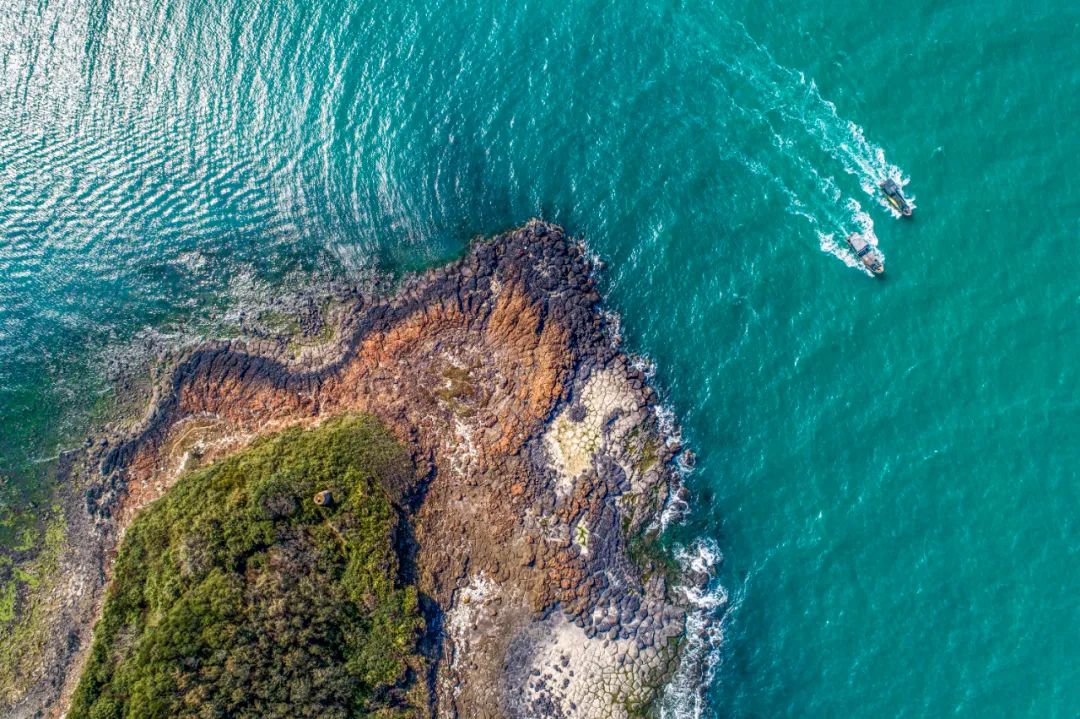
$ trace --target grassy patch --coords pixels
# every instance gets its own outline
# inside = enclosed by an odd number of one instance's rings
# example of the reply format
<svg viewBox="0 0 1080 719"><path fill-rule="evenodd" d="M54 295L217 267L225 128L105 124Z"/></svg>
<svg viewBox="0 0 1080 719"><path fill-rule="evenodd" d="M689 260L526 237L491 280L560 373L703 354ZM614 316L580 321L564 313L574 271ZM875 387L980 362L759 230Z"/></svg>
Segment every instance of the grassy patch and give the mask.
<svg viewBox="0 0 1080 719"><path fill-rule="evenodd" d="M443 369L442 376L445 381L445 385L435 390L434 395L447 404L456 417L467 418L472 417L476 410L464 403L473 397L476 389L471 380L470 373L475 366L467 367L459 367L451 365Z"/></svg>
<svg viewBox="0 0 1080 719"><path fill-rule="evenodd" d="M441 373L447 384L435 391L436 396L445 401L449 402L471 396L475 389L470 380L470 369L450 365Z"/></svg>
<svg viewBox="0 0 1080 719"><path fill-rule="evenodd" d="M0 592L0 624L9 622L14 618L15 606L18 584L17 580L9 580Z"/></svg>
<svg viewBox="0 0 1080 719"><path fill-rule="evenodd" d="M299 321L295 315L277 310L265 310L259 314L257 318L270 332L286 336L294 336L301 334L301 329Z"/></svg>
<svg viewBox="0 0 1080 719"><path fill-rule="evenodd" d="M591 533L587 525L582 521L574 528L574 543L586 550L588 550Z"/></svg>
<svg viewBox="0 0 1080 719"><path fill-rule="evenodd" d="M658 457L658 442L651 436L644 441L640 451L640 455L634 464L634 469L639 475L643 475L657 463Z"/></svg>
<svg viewBox="0 0 1080 719"><path fill-rule="evenodd" d="M314 430L291 429L211 466L188 474L133 522L119 551L102 618L96 627L91 655L76 692L69 717L95 719L149 717L415 717L425 708L424 661L416 649L423 627L415 587L398 583L399 561L392 542L399 521L389 494L411 470L405 452L375 420L363 417L338 419ZM324 508L313 504L314 493L332 488L335 504Z"/></svg>
<svg viewBox="0 0 1080 719"><path fill-rule="evenodd" d="M642 429L641 425L637 425L629 432L623 442L623 449L627 454L637 456L632 466L637 474L642 475L654 466L658 462L660 445L659 440L653 432Z"/></svg>
<svg viewBox="0 0 1080 719"><path fill-rule="evenodd" d="M16 563L5 557L0 559L0 622L0 693L0 703L4 703L17 696L21 687L40 663L42 650L52 629L49 624L55 593L59 565L65 539L65 524L61 507L53 506L43 519L44 531L34 535L32 548L37 551L33 559Z"/></svg>

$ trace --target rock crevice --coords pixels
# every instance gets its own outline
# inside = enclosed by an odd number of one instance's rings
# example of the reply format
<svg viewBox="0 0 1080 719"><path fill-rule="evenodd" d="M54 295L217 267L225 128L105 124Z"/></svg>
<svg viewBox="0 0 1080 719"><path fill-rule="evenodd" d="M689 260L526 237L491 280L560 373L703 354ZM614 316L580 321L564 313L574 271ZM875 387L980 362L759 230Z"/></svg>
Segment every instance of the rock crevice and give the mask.
<svg viewBox="0 0 1080 719"><path fill-rule="evenodd" d="M83 526L98 538L85 553L107 558L133 514L162 494L185 468L226 455L262 434L351 412L372 413L406 445L418 470L394 490L411 511L408 570L423 594L429 597L435 661L433 714L439 717L629 717L649 706L678 662L686 615L661 571L649 571L631 559L630 544L648 535L679 482L670 465L679 445L662 434L654 391L607 334L590 262L584 248L555 226L534 220L522 228L474 244L463 259L408 279L387 299L358 298L344 315L336 353L319 367L291 365L270 342L211 342L189 351L176 365L145 422L135 434L93 446L73 471L72 483L85 489ZM105 576L82 570L86 591L64 609L79 647L88 645L90 620L99 604ZM34 696L54 699L78 663L79 651L57 649L53 657L65 670L52 675L54 689Z"/></svg>

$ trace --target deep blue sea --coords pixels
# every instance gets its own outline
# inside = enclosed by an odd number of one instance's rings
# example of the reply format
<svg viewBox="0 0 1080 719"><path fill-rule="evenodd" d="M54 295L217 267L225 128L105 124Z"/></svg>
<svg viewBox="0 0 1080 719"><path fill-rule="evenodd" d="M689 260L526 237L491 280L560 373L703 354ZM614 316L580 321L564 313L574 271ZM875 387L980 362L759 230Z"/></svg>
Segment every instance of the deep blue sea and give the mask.
<svg viewBox="0 0 1080 719"><path fill-rule="evenodd" d="M604 298L620 316L625 346L652 359L658 385L700 460L688 480L695 508L674 539L706 538L725 558L720 577L730 603L703 717L1077 717L1080 711L1080 287L1073 273L1080 259L1080 3L1049 0L830 1L815 4L738 0L393 1L0 0L0 541L27 542L58 450L76 445L111 402L110 367L151 345L220 335L243 308L313 280L405 272L454 258L471 239L540 217L561 223L606 261ZM851 230L873 238L886 258L884 279L864 274L843 244ZM874 185L891 176L918 206L911 220L896 219L881 202Z"/></svg>

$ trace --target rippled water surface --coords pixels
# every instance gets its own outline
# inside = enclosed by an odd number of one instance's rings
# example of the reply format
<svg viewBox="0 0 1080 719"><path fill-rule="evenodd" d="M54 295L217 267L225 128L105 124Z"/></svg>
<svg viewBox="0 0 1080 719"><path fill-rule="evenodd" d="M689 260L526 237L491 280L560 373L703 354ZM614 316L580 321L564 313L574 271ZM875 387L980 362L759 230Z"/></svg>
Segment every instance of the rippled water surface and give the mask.
<svg viewBox="0 0 1080 719"><path fill-rule="evenodd" d="M109 395L106 366L151 330L180 338L214 335L237 308L315 277L353 277L372 268L398 273L454 257L470 238L540 216L562 223L609 263L604 286L631 349L648 355L700 461L689 481L698 499L681 537L710 537L727 558L721 576L731 602L705 716L1073 717L1080 713L1080 529L1077 284L1080 134L1080 5L1061 2L827 2L801 10L780 2L385 2L259 3L134 0L0 0L0 469L5 543L49 493L42 478L59 448L77 441ZM886 279L868 278L844 248L843 237L855 229L874 239L886 257ZM898 221L878 202L873 185L888 176L906 183L918 206L914 220Z"/></svg>

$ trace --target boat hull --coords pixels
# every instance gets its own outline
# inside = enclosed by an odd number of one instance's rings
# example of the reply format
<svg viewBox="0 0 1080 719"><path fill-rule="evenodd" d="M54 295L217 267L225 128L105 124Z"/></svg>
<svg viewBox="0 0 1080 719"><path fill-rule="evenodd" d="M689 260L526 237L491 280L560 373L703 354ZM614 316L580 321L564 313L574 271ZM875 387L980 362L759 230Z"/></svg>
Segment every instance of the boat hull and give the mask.
<svg viewBox="0 0 1080 719"><path fill-rule="evenodd" d="M913 213L913 209L910 204L903 195L900 187L893 180L887 180L879 184L879 188L881 189L890 205L905 217L911 217Z"/></svg>
<svg viewBox="0 0 1080 719"><path fill-rule="evenodd" d="M880 276L884 274L884 266L883 257L874 245L857 233L851 233L847 238L847 243L852 250L863 265L868 270L875 276Z"/></svg>

